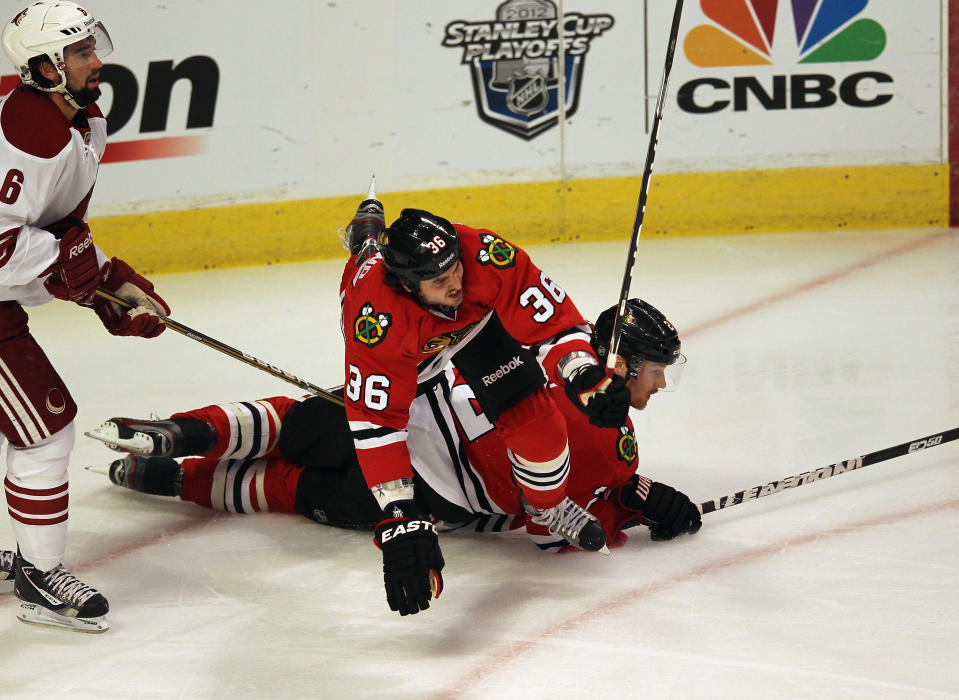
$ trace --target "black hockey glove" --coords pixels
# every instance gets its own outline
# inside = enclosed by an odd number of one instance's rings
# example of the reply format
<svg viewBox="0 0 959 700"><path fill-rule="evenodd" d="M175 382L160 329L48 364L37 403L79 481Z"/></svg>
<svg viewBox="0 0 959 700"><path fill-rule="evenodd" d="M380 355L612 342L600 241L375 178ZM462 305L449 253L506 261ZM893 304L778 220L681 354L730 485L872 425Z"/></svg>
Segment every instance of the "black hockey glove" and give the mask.
<svg viewBox="0 0 959 700"><path fill-rule="evenodd" d="M387 517L375 527L374 542L382 551L385 588L389 607L403 615L414 614L429 607L431 597L439 597L443 587L442 570L445 564L438 542L438 538L434 524L416 510L412 501L397 501L389 505L386 510Z"/></svg>
<svg viewBox="0 0 959 700"><path fill-rule="evenodd" d="M589 422L595 426L617 428L625 425L630 405L630 393L623 378L616 375L603 366L597 365L588 365L572 376L565 384L565 391L572 402L589 417Z"/></svg>
<svg viewBox="0 0 959 700"><path fill-rule="evenodd" d="M644 477L634 476L630 484L624 486L620 497L623 504L633 510L642 511L642 522L651 528L651 538L656 541L665 541L682 534L695 534L702 526L701 513L686 495L670 486L657 482L650 482Z"/></svg>

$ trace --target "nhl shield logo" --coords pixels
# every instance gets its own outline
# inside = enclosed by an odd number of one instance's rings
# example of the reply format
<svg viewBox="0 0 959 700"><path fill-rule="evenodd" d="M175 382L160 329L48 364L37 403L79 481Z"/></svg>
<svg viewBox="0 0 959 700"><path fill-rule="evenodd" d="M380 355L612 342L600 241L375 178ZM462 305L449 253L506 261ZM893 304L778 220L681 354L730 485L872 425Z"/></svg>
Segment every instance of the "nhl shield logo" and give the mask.
<svg viewBox="0 0 959 700"><path fill-rule="evenodd" d="M469 65L479 117L484 121L527 141L558 124L561 105L567 118L576 112L586 54L592 41L613 26L614 20L610 14L585 14L566 11L561 23L556 5L552 0L508 0L497 7L494 19L483 21L455 20L446 25L443 46L462 49L461 64Z"/></svg>

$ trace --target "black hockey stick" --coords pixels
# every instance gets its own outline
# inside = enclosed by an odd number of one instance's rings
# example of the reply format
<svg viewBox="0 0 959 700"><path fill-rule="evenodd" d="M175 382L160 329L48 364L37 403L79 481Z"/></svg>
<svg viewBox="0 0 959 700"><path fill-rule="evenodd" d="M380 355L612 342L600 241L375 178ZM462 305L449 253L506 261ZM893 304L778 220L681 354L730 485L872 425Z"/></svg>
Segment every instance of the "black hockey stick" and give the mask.
<svg viewBox="0 0 959 700"><path fill-rule="evenodd" d="M789 489L869 466L873 464L942 444L959 438L959 427L941 433L873 452L820 468L767 483L699 504L700 512L706 514Z"/></svg>
<svg viewBox="0 0 959 700"><path fill-rule="evenodd" d="M344 405L343 400L329 390L321 388L309 382L237 349L223 343L161 314L156 314L168 328L238 360L286 381L340 406ZM114 303L125 309L133 309L135 305L102 288L96 290L97 295Z"/></svg>
<svg viewBox="0 0 959 700"><path fill-rule="evenodd" d="M658 134L663 112L669 76L673 61L683 7L683 0L677 0L674 11L660 89L651 129L646 159L623 280L619 299L618 312L615 316L606 367L611 370L615 368L615 363L622 331L621 317L625 313L627 300L630 292L632 271L634 264L646 205L647 195L658 138Z"/></svg>

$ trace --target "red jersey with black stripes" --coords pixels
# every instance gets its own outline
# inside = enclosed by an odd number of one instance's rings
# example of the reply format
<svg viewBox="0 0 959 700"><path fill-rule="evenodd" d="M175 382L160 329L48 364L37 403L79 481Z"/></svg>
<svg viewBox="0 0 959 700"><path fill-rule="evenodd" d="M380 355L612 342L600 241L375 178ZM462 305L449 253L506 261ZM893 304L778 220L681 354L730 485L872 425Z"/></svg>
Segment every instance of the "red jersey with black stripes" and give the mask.
<svg viewBox="0 0 959 700"><path fill-rule="evenodd" d="M106 146L106 121L96 103L85 107L70 122L47 96L21 85L0 99L0 301L13 300L25 305L41 304L53 298L42 285L48 268L59 258L59 244L53 234L43 228L68 216L86 220L88 202L97 178L99 163ZM101 265L106 257L98 250Z"/></svg>
<svg viewBox="0 0 959 700"><path fill-rule="evenodd" d="M411 294L389 287L384 280L385 264L378 253L358 265L354 258L347 263L341 283L342 318L345 341L345 396L347 413L361 467L370 486L413 475L406 441L410 407L419 384L443 371L454 353L469 342L480 331L494 310L508 333L525 346L533 346L549 381L561 383L556 374L556 362L575 349L592 353L589 326L564 290L541 271L525 252L491 231L454 224L459 238L463 294L462 304L451 316L423 307Z"/></svg>

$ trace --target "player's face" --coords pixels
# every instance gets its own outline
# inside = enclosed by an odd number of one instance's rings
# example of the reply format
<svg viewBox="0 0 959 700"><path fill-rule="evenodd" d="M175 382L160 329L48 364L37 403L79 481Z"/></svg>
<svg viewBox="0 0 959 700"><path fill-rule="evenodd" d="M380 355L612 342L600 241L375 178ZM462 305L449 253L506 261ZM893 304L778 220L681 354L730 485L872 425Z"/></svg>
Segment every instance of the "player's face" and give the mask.
<svg viewBox="0 0 959 700"><path fill-rule="evenodd" d="M463 267L460 260L455 265L443 275L420 283L420 294L424 302L430 305L443 306L457 308L461 305L463 298L462 280L463 276Z"/></svg>
<svg viewBox="0 0 959 700"><path fill-rule="evenodd" d="M65 73L67 77L67 86L74 95L86 94L99 96L99 85L100 71L103 65L96 52L96 45L93 36L65 47L64 53Z"/></svg>
<svg viewBox="0 0 959 700"><path fill-rule="evenodd" d="M637 410L641 410L645 408L651 396L667 386L665 370L667 365L646 360L640 364L636 377L627 379L626 385L630 392L630 405ZM614 372L623 377L627 377L627 367L622 357L617 357Z"/></svg>

